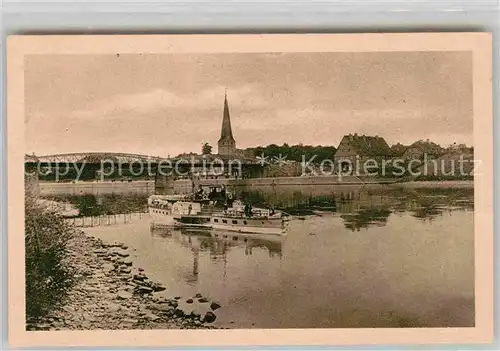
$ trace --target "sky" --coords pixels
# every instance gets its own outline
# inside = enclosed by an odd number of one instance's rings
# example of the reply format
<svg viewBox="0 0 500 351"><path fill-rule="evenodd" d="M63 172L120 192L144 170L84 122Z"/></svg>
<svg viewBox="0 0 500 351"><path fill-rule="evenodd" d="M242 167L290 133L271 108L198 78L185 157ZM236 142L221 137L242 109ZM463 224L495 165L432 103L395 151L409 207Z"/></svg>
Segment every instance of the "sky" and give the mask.
<svg viewBox="0 0 500 351"><path fill-rule="evenodd" d="M343 135L351 133L383 136L390 145L399 142L406 144L422 139L429 139L444 146L454 142L472 145L472 57L470 52L405 52L335 53L153 54L61 55L31 55L25 57L25 123L26 153L40 155L77 152L122 152L161 156L173 156L185 152L201 152L202 143L209 142L216 152L221 126L225 89L228 99L234 136L238 149L273 144L338 145Z"/></svg>

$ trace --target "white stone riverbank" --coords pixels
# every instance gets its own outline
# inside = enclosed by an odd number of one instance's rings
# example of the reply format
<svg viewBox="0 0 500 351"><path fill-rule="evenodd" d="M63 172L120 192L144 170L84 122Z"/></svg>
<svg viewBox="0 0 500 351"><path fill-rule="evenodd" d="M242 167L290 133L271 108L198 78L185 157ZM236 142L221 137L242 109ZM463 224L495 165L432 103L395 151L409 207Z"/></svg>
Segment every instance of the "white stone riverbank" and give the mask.
<svg viewBox="0 0 500 351"><path fill-rule="evenodd" d="M74 271L75 282L64 301L50 314L39 320L27 321L26 330L89 330L102 329L106 330L125 329L210 329L214 328L213 323L216 319L216 310L220 307L217 302L210 301L198 293L194 296L166 298L155 294L166 289L160 285L150 280L141 268L135 267L129 253L134 250L121 243L105 243L78 230L67 249L67 263Z"/></svg>

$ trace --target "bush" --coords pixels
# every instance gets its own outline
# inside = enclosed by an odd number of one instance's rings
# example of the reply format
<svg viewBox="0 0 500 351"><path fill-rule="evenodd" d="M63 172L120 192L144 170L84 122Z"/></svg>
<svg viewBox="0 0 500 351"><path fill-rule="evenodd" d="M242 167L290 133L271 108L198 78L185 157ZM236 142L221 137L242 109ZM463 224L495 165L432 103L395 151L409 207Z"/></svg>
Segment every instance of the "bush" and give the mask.
<svg viewBox="0 0 500 351"><path fill-rule="evenodd" d="M25 274L26 282L26 318L29 319L43 316L52 310L63 297L67 289L71 284L71 272L65 261L67 244L74 232L71 226L67 224L62 216L55 212L45 208L38 203L35 198L27 195L25 199L25 258L26 270Z"/></svg>

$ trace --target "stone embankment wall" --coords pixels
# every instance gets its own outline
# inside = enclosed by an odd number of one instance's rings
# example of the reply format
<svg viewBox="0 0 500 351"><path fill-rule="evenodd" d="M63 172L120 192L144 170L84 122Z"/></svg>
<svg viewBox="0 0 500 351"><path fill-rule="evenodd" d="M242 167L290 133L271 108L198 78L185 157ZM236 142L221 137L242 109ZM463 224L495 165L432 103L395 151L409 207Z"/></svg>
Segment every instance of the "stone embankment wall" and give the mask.
<svg viewBox="0 0 500 351"><path fill-rule="evenodd" d="M395 182L391 180L376 179L372 177L340 176L335 175L333 176L320 176L298 177L255 178L247 179L202 179L195 181L196 184L205 185L223 185L230 188L244 188L250 190L266 190L281 187L298 187L327 186L361 186L369 184L389 184ZM192 181L187 180L178 180L174 182L174 193L177 194L191 192L192 188Z"/></svg>
<svg viewBox="0 0 500 351"><path fill-rule="evenodd" d="M154 181L133 181L131 182L91 182L63 183L41 182L39 184L39 192L41 196L70 195L79 195L90 194L94 195L113 194L129 194L133 193L140 194L154 194L155 189L155 185Z"/></svg>
<svg viewBox="0 0 500 351"><path fill-rule="evenodd" d="M163 193L166 194L179 194L190 193L192 190L192 182L188 179L184 179L166 183L159 181L152 181L112 182L91 182L69 183L57 183L39 182L39 194L43 196L58 195L78 195L91 194L95 195L110 194L128 194L132 193L145 194ZM393 183L393 180L376 179L372 177L340 176L335 175L333 176L287 177L265 178L233 179L222 178L216 179L205 179L195 180L195 184L208 185L221 185L238 190L244 189L251 190L265 190L274 189L280 187L284 188L301 187L316 187L337 186L335 187L387 184Z"/></svg>

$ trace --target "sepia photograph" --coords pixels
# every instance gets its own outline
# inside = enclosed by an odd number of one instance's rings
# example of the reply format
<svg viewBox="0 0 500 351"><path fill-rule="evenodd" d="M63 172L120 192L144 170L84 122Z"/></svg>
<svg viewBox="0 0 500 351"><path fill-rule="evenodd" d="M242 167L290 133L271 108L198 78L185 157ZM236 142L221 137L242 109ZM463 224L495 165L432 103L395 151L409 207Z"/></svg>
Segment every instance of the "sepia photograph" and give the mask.
<svg viewBox="0 0 500 351"><path fill-rule="evenodd" d="M437 338L487 338L492 322L492 251L492 206L491 135L491 85L490 36L479 33L444 34L418 34L412 49L411 34L373 35L373 40L357 35L290 35L134 36L114 41L113 36L79 38L54 36L48 48L37 36L13 38L7 55L23 55L22 63L8 61L12 79L21 83L9 91L9 120L16 118L10 129L9 159L16 160L16 185L9 185L9 199L16 196L16 217L8 216L25 234L15 233L20 300L16 302L19 325L36 338L42 332L178 331L183 344L190 345L188 330L210 330L215 334L264 330L336 332L359 342L351 332L423 332L435 329ZM267 344L286 343L285 334L278 334Z"/></svg>

